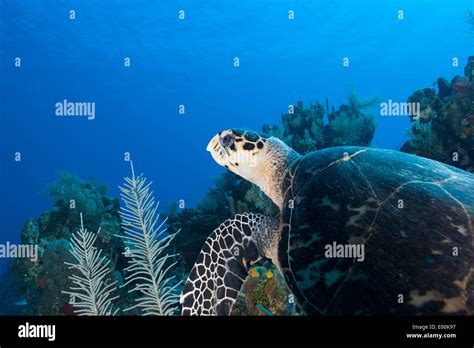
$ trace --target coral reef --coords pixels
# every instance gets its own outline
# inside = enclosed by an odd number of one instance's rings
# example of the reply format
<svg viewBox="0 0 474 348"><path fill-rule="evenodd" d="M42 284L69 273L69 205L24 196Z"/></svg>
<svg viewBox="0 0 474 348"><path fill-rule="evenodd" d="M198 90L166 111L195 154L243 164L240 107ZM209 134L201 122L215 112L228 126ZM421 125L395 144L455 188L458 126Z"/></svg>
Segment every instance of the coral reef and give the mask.
<svg viewBox="0 0 474 348"><path fill-rule="evenodd" d="M304 154L320 149L329 147L346 145L369 146L375 133L375 115L369 111L377 103L378 99L374 98L366 100L361 100L353 90L348 97L347 104L342 104L336 112L333 107L331 113L329 110L329 102L327 98L325 110L320 103L310 104L309 108L304 108L303 102L298 102L295 106L291 106L289 112L281 115L283 128L275 125L274 126L264 125L262 129L264 133L280 138L298 152ZM327 123L324 118L326 114Z"/></svg>
<svg viewBox="0 0 474 348"><path fill-rule="evenodd" d="M179 281L167 274L174 272L172 259L173 255L163 252L169 245L174 236L167 233L164 223L158 224L157 206L143 176L128 178L121 189L124 206L120 209L118 199L107 196L105 186L96 184L95 179L83 180L70 173L63 172L58 175L57 181L49 185L46 191L53 200L54 207L49 211L42 213L38 219L30 219L25 222L21 235L21 243L37 245L40 255L37 263L27 259L16 259L10 267L11 272L6 281L15 285L17 292L15 299L17 314L36 315L101 315L116 314L118 308L130 309L123 314L175 314L177 307ZM95 259L95 266L85 266L82 256L87 253ZM143 282L145 272L151 267L151 282ZM86 287L89 275L95 284L93 290ZM92 300L98 296L101 305L97 307ZM88 274L88 269L95 268L96 274ZM98 230L93 234L85 230ZM84 209L84 221L80 209ZM113 288L113 296L108 294ZM110 304L114 299L114 309ZM93 297L92 291L98 291Z"/></svg>
<svg viewBox="0 0 474 348"><path fill-rule="evenodd" d="M402 146L401 151L437 160L474 173L474 65L474 57L469 57L468 62L464 70L464 76L456 76L449 82L442 77L437 80L438 91L432 88L426 88L416 91L408 98L408 102L420 104L421 114L417 117L411 116L412 126L408 134L411 138Z"/></svg>
<svg viewBox="0 0 474 348"><path fill-rule="evenodd" d="M81 179L74 174L69 172L59 172L56 181L48 185L45 191L52 199L56 207L60 207L73 209L75 213L72 217L78 218L78 212L82 212L85 220L96 229L100 223L104 213L113 209L116 202L103 200L104 195L107 190L106 186L102 185L97 185L93 178L85 181ZM53 219L49 220L70 228L73 226L58 219ZM76 227L78 221L73 221Z"/></svg>
<svg viewBox="0 0 474 348"><path fill-rule="evenodd" d="M303 154L322 148L324 143L323 133L324 123L324 109L322 105L318 103L314 104L310 104L308 108L304 107L303 102L299 101L295 105L290 106L288 113L281 114L282 127L275 125L271 126L267 125L263 125L262 129L263 133L280 138L298 152Z"/></svg>
<svg viewBox="0 0 474 348"><path fill-rule="evenodd" d="M350 145L355 146L370 146L375 132L376 122L374 114L370 111L378 102L378 98L373 98L365 100L360 99L353 90L348 97L348 103L340 106L339 110L328 114L329 122L324 128L323 131L325 141L323 145L324 148L338 146Z"/></svg>
<svg viewBox="0 0 474 348"><path fill-rule="evenodd" d="M9 271L4 273L0 274L0 284L2 285L0 288L0 316L21 315L25 306L28 306L28 302L25 298L19 297L19 294L25 294L27 290L23 281L17 277L13 277Z"/></svg>
<svg viewBox="0 0 474 348"><path fill-rule="evenodd" d="M69 315L74 314L73 309L69 303L69 296L61 292L72 285L68 278L70 272L64 262L73 262L70 252L70 245L68 240L80 224L80 212L78 207L85 209L86 216L90 217L90 221L85 221L84 227L91 230L96 230L100 228L95 246L104 250L111 263L115 278L119 283L123 281L121 271L126 263L123 253L123 241L114 236L120 233L119 200L106 195L105 186L97 185L93 179L83 180L70 173L60 173L56 182L49 185L46 191L52 198L54 206L50 211L43 212L38 219L30 219L25 222L21 235L21 243L37 245L40 255L38 262L34 262L28 259L15 259L10 268L10 278L17 283L20 290L17 295L17 300L26 304L19 307L20 314L35 315ZM130 300L126 295L126 291L120 289L122 303Z"/></svg>
<svg viewBox="0 0 474 348"><path fill-rule="evenodd" d="M293 296L287 286L283 276L274 264L267 262L262 265L252 267L240 291L232 311L232 315L295 315L297 314Z"/></svg>

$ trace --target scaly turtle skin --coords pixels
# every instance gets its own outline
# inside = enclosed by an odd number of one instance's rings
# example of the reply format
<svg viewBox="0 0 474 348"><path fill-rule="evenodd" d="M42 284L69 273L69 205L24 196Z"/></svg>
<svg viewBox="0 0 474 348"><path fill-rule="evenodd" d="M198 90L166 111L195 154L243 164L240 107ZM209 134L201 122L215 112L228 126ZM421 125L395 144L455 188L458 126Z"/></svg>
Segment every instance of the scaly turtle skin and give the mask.
<svg viewBox="0 0 474 348"><path fill-rule="evenodd" d="M268 258L281 270L296 299L302 313L311 314L474 314L474 175L438 162L394 151L355 147L339 147L314 152L305 156L300 155L278 139L239 129L222 131L209 142L208 149L216 162L255 184L281 209L280 221L257 214L241 214L224 222L208 238L184 286L180 301L184 315L228 315L251 265L263 258Z"/></svg>

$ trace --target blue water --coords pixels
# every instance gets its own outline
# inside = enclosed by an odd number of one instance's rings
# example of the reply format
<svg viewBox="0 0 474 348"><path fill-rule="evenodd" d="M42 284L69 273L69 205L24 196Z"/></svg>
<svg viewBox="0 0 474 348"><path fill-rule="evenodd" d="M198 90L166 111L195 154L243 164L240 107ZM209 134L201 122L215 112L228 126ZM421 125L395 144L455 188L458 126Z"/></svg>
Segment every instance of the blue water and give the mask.
<svg viewBox="0 0 474 348"><path fill-rule="evenodd" d="M353 87L362 98L377 96L404 102L415 89L431 86L438 76L452 77L462 73L467 56L473 53L474 41L464 20L468 9L474 7L471 0L433 1L426 0L344 1L223 0L219 1L98 1L28 1L0 0L0 102L1 196L0 242L17 241L24 221L51 208L51 200L42 192L46 184L53 181L58 170L74 171L82 177L95 177L109 186L109 194L116 196L123 177L129 174L129 166L123 159L123 152L131 152L136 168L154 181L155 193L164 206L182 198L192 207L212 184L211 177L222 171L205 150L208 140L219 130L234 127L260 129L264 123L279 124L281 113L298 100L324 103L326 96L337 109ZM404 143L409 123L406 118L379 118L373 146L397 149ZM55 117L55 103L65 100L96 103L96 119ZM342 68L342 57L350 57L350 68ZM22 162L16 163L13 159L16 151L22 152ZM14 66L14 57L21 57L21 69ZM233 57L240 57L240 68L233 67ZM179 115L179 104L185 104L186 115ZM288 20L288 10L295 10L295 20ZM131 67L124 67L124 57L131 57ZM459 57L459 67L452 67L452 57ZM405 20L397 20L397 12L404 10ZM178 20L178 12L185 10L185 21ZM69 20L70 9L76 11L76 20Z"/></svg>

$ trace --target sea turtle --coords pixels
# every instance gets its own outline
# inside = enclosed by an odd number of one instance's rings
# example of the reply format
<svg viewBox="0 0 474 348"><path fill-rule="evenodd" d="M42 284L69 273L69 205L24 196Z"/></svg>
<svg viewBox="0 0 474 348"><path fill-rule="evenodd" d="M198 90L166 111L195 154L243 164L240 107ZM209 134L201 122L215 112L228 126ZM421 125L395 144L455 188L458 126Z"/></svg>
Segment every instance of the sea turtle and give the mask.
<svg viewBox="0 0 474 348"><path fill-rule="evenodd" d="M212 138L207 148L216 162L259 187L280 208L281 216L277 219L253 213L240 214L224 222L208 237L184 286L180 299L183 315L229 315L251 265L263 258L270 259L281 271L295 298L301 313L311 315L357 314L364 315L405 314L474 314L474 175L436 161L391 150L350 146L328 148L301 156L278 138L240 129L231 129L220 132Z"/></svg>

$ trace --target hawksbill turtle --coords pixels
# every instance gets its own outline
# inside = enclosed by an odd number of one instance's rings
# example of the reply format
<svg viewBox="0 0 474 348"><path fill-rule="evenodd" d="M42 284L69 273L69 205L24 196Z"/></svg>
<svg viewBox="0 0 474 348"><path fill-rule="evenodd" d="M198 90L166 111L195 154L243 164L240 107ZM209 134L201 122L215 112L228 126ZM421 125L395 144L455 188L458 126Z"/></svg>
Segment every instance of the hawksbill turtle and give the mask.
<svg viewBox="0 0 474 348"><path fill-rule="evenodd" d="M183 315L229 315L251 265L263 259L270 259L282 273L294 296L301 313L309 315L375 315L474 314L474 175L436 161L395 151L351 146L337 147L316 151L303 156L277 138L242 129L231 129L220 132L212 138L207 148L217 163L258 186L281 210L278 219L254 213L239 214L223 223L208 237L184 286L180 299Z"/></svg>

